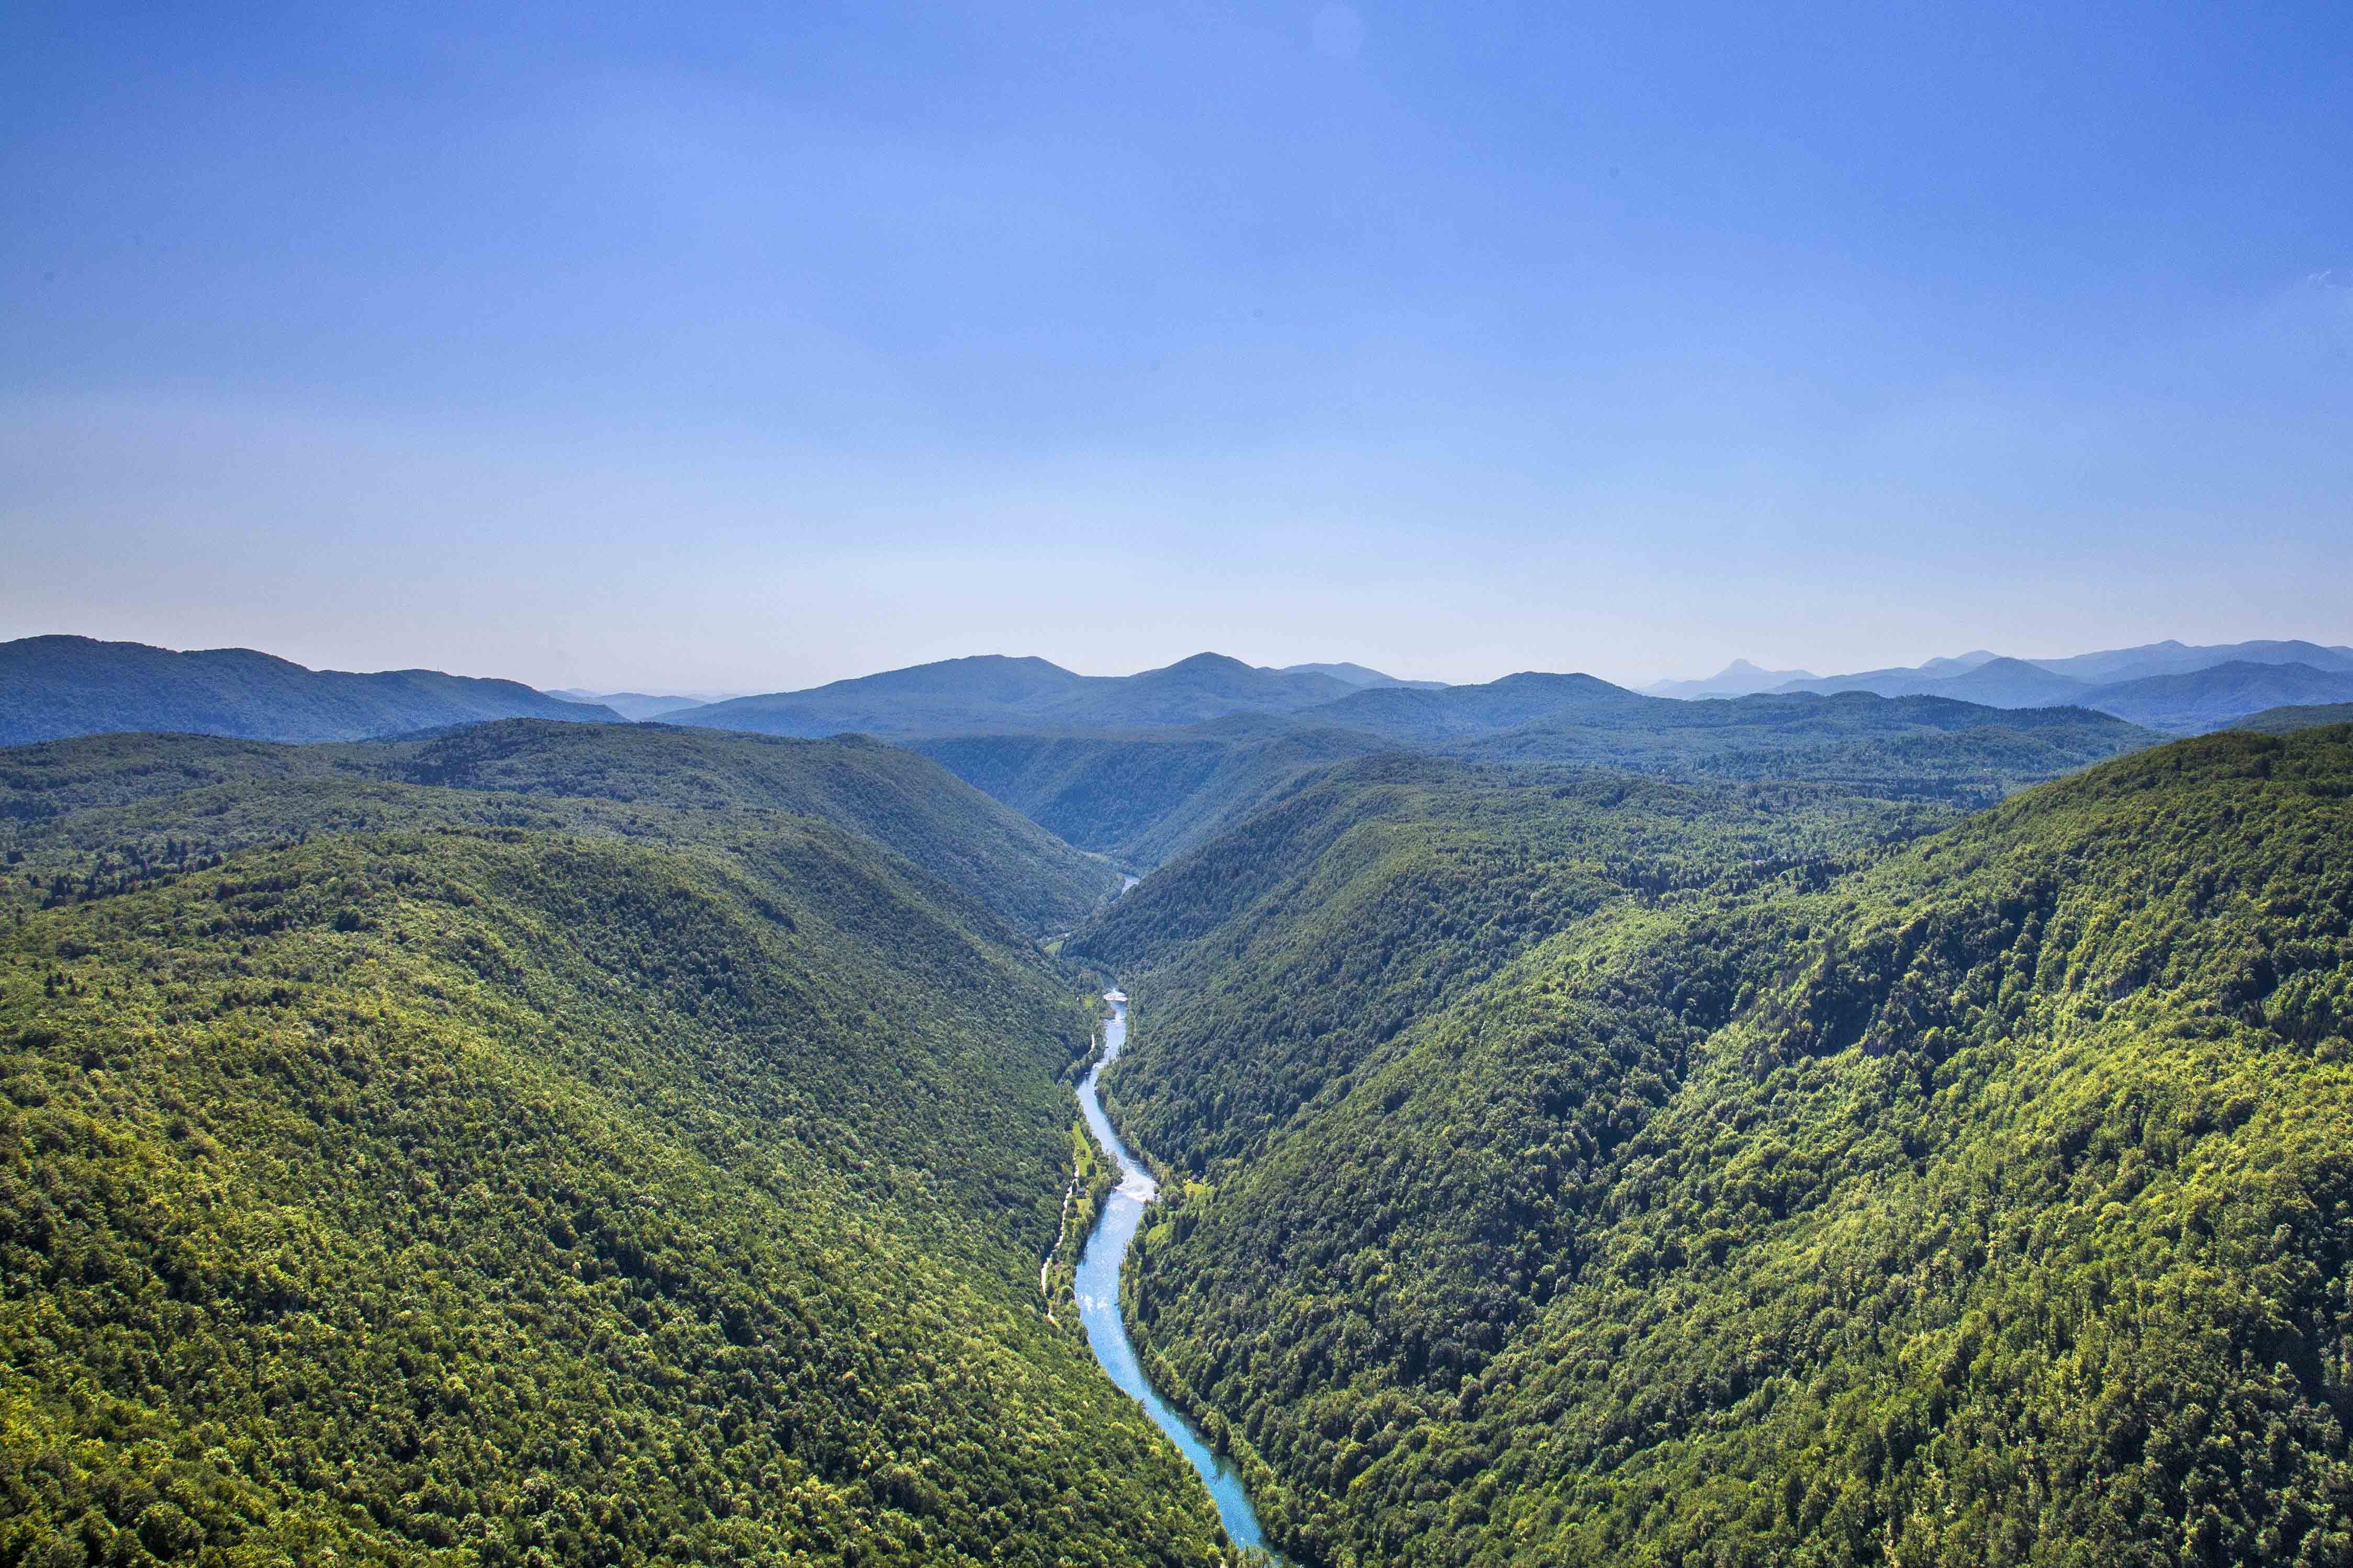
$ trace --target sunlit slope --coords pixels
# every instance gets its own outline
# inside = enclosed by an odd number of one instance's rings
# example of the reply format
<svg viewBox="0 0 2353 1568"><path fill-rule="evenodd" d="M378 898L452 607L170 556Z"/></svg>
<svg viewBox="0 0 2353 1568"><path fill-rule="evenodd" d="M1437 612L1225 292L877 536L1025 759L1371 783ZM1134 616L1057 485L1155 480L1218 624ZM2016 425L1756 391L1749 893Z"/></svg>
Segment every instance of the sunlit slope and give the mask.
<svg viewBox="0 0 2353 1568"><path fill-rule="evenodd" d="M1708 888L1749 882L1796 861L1825 871L1848 856L1942 823L1931 811L1794 786L1690 787L1613 776L1526 784L1440 759L1389 754L1335 768L1138 887L1067 943L1064 952L1117 972L1139 1000L1136 1040L1106 1079L1115 1114L1154 1156L1193 1172L1257 1149L1307 1101L1336 1091L1403 1030L1545 939L1613 902L1637 896L1691 899Z"/></svg>
<svg viewBox="0 0 2353 1568"><path fill-rule="evenodd" d="M180 795L192 789L260 782L402 783L546 797L571 797L690 813L753 808L818 817L905 856L1031 933L1069 928L1119 887L1118 874L913 753L856 738L804 741L661 727L522 721L467 727L424 740L296 748L187 735L108 735L0 752L0 832L25 835L66 814ZM213 802L152 808L144 821L186 816L191 833L230 815L259 820L231 789ZM604 811L598 819L627 828L628 813ZM99 828L80 823L72 832L88 841Z"/></svg>
<svg viewBox="0 0 2353 1568"><path fill-rule="evenodd" d="M2041 789L1847 877L1612 903L1440 1010L1145 1237L1134 1309L1165 1371L1261 1465L1261 1510L1300 1555L1320 1563L2333 1563L2353 1549L2347 1345L2353 1300L2353 734L2184 742Z"/></svg>
<svg viewBox="0 0 2353 1568"><path fill-rule="evenodd" d="M99 1560L341 1556L379 1562L1209 1562L1214 1525L1179 1461L1035 1307L1036 1261L1053 1242L1069 1156L1066 1066L1085 1043L1085 1018L1018 943L973 931L932 900L930 879L822 822L736 823L727 847L662 848L516 828L318 837L0 925L0 1557L78 1540Z"/></svg>
<svg viewBox="0 0 2353 1568"><path fill-rule="evenodd" d="M1250 720L1142 735L977 735L912 742L912 746L982 791L1082 849L1105 853L1137 869L1150 868L1199 845L1282 795L1314 770L1388 748L1387 742L1343 731L1288 727L1273 721Z"/></svg>
<svg viewBox="0 0 2353 1568"><path fill-rule="evenodd" d="M1240 714L1184 729L1082 733L994 732L913 739L907 743L1077 846L1112 855L1139 871L1168 862L1206 843L1290 792L1315 769L1379 752L1421 752L1560 777L1595 769L1688 782L1807 784L1847 794L1977 809L2022 788L2161 741L2157 733L2085 709L2011 711L1930 698L1776 696L1729 701L1679 701L1639 696L1584 677L1522 675L1476 688L1370 689L1297 714Z"/></svg>

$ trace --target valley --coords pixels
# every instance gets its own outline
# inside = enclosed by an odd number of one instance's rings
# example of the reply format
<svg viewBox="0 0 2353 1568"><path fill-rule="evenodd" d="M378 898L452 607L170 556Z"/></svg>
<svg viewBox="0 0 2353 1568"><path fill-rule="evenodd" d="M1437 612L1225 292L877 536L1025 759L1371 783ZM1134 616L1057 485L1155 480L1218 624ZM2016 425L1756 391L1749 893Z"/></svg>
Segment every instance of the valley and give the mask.
<svg viewBox="0 0 2353 1568"><path fill-rule="evenodd" d="M515 5L0 6L0 1568L2353 1568L2353 5Z"/></svg>
<svg viewBox="0 0 2353 1568"><path fill-rule="evenodd" d="M0 1563L225 1562L316 1553L385 1563L870 1562L1381 1564L2119 1561L2335 1561L2353 1535L2353 731L2324 708L2172 742L2105 715L1859 692L1679 701L1556 676L1466 689L1363 681L1300 712L1201 711L1223 676L1208 665L1155 689L1152 725L871 738L512 716L358 742L132 732L57 739L0 752ZM1000 701L1104 702L1103 690L982 662Z"/></svg>

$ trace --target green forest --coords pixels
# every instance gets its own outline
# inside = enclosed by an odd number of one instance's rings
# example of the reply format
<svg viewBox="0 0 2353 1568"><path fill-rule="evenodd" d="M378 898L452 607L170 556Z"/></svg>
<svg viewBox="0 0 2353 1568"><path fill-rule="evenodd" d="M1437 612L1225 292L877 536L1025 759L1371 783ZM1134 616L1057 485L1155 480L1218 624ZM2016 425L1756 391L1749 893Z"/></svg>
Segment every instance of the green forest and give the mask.
<svg viewBox="0 0 2353 1568"><path fill-rule="evenodd" d="M1260 1511L1285 1550L1307 1563L2333 1563L2353 1554L2353 728L2193 740L2098 767L1924 837L1827 804L1761 814L1799 839L1710 841L1671 826L1671 797L1566 800L1546 831L1588 852L1544 859L1489 793L1413 792L1445 825L1385 849L1400 807L1377 784L1287 826L1268 816L1255 879L1212 849L1173 867L1077 942L1138 965L1135 1044L1113 1071L1120 1116L1161 1159L1190 1174L1131 1268L1131 1312L1164 1383L1254 1474Z"/></svg>
<svg viewBox="0 0 2353 1568"><path fill-rule="evenodd" d="M1164 1182L1121 1281L1126 1318L1153 1381L1239 1466L1272 1544L1303 1568L1493 1564L2320 1564L2353 1558L2353 729L2242 730L2145 750L2137 731L2078 712L1955 722L1930 699L1698 704L1680 725L1524 722L1504 681L1457 705L1489 729L1412 747L1239 717L1184 731L891 744L518 718L390 741L294 745L209 736L95 735L0 752L0 1568L123 1564L1230 1563L1236 1557L1194 1472L1090 1357L1071 1276L1113 1176L1072 1110L1106 983L1133 994L1131 1044L1104 1079L1107 1109ZM1444 710L1408 689L1360 706L1393 726Z"/></svg>
<svg viewBox="0 0 2353 1568"><path fill-rule="evenodd" d="M1087 1049L1095 1014L1015 925L1082 897L1085 861L918 758L872 746L703 737L680 767L642 747L579 754L582 725L468 742L332 752L157 737L111 738L8 755L9 872L0 952L0 1563L1218 1563L1216 1521L1179 1458L1045 1311L1037 1283L1074 1169L1068 1072ZM962 817L1001 830L965 847L1006 872L992 909L977 858L923 864ZM717 770L711 752L821 763L800 796L788 773ZM463 787L380 781L428 769Z"/></svg>

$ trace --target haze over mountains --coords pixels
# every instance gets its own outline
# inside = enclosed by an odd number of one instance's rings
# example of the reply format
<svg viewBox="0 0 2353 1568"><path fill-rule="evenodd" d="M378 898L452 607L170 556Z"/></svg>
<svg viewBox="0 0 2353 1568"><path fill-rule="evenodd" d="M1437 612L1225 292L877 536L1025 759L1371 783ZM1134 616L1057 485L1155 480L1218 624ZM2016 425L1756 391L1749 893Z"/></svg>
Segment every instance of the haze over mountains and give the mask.
<svg viewBox="0 0 2353 1568"><path fill-rule="evenodd" d="M565 700L512 681L459 677L418 669L364 674L311 670L282 658L244 648L182 652L72 636L43 636L0 643L0 745L114 731L164 731L293 742L351 740L499 718L529 717L608 721L621 716L606 707Z"/></svg>
<svg viewBox="0 0 2353 1568"><path fill-rule="evenodd" d="M1662 681L1644 689L1654 695L1691 699L1765 691L1778 693L1867 691L1883 696L1934 696L2003 708L2082 705L2174 734L2203 732L2269 708L2353 700L2353 648L2294 640L2269 640L2198 647L2170 641L2056 658L2029 659L2002 657L1982 649L1923 663L1818 679L1802 671L1767 672L1741 660L1704 681Z"/></svg>
<svg viewBox="0 0 2353 1568"><path fill-rule="evenodd" d="M1705 680L1662 681L1638 694L1584 675L1524 672L1474 686L1403 679L1346 662L1260 668L1212 652L1128 676L1084 676L1035 657L976 656L881 672L801 690L707 700L709 693L537 691L515 682L407 670L364 674L313 670L248 648L181 652L62 635L0 643L0 744L120 731L174 731L292 742L366 739L502 717L647 721L813 738L854 731L895 737L1173 730L1253 716L1418 744L1466 742L1585 711L1623 716L1653 700L1841 695L1934 698L1997 710L2081 707L2168 734L2220 729L2272 708L2324 706L2353 700L2353 649L2294 640L2195 647L2171 642L2048 659L2014 659L1981 650L1911 666L1823 677L1737 662Z"/></svg>
<svg viewBox="0 0 2353 1568"><path fill-rule="evenodd" d="M666 711L669 721L809 735L851 731L907 735L996 731L1062 731L1186 725L1245 712L1293 714L1303 721L1388 733L1400 725L1425 739L1434 726L1467 733L1509 728L1622 689L1588 678L1522 673L1474 687L1397 679L1356 665L1300 665L1271 670L1208 652L1166 668L1124 677L1082 677L1040 659L990 656L945 661L808 689ZM2053 659L2014 659L1981 650L1908 667L1819 678L1802 670L1768 671L1741 660L1705 680L1658 682L1637 695L1684 699L1862 692L1885 697L1926 696L2001 709L2083 706L2169 733L2202 732L2268 708L2353 700L2353 648L2295 641L2263 641L2195 647L2171 641ZM1408 693L1482 694L1423 699Z"/></svg>

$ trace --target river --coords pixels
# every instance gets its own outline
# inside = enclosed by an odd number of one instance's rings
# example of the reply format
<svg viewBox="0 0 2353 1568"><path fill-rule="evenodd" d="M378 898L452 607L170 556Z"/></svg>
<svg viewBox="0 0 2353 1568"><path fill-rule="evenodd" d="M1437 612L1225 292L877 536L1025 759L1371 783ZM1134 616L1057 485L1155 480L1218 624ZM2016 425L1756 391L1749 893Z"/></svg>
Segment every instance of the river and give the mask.
<svg viewBox="0 0 2353 1568"><path fill-rule="evenodd" d="M1120 1274L1146 1205L1156 1194L1156 1184L1113 1131L1103 1110L1097 1086L1102 1073L1124 1045L1127 1008L1118 1002L1104 1026L1104 1052L1080 1087L1078 1097L1087 1125L1115 1163L1120 1179L1076 1265L1075 1291L1084 1329L1094 1355L1116 1385L1140 1402L1149 1416L1172 1440L1206 1483L1229 1538L1240 1548L1264 1548L1263 1533L1239 1477L1184 1416L1158 1395L1142 1372L1120 1310Z"/></svg>

